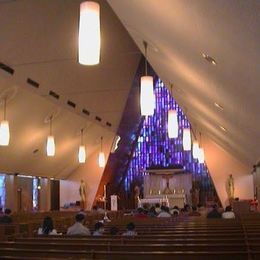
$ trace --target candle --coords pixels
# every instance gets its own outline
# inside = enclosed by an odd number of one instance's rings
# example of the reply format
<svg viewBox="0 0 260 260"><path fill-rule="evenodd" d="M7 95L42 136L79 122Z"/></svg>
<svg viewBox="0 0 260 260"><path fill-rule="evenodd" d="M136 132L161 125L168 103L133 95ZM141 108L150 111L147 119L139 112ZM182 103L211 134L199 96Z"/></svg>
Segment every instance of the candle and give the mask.
<svg viewBox="0 0 260 260"><path fill-rule="evenodd" d="M106 198L106 185L104 185L104 198Z"/></svg>

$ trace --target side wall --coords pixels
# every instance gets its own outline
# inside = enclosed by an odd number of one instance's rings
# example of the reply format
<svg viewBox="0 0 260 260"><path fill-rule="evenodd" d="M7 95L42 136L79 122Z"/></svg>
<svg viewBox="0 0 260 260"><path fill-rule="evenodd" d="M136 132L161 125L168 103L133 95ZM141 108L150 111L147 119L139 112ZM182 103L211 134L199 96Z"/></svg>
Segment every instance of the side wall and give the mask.
<svg viewBox="0 0 260 260"><path fill-rule="evenodd" d="M244 164L230 154L224 150L218 145L209 139L204 137L203 141L203 145L205 152L205 159L211 176L217 192L223 206L224 207L229 204L227 195L226 186L227 180L230 174L232 174L234 181L234 185L235 189L234 193L234 197L239 197L240 200L247 199L252 199L254 195L253 182L253 176L251 173L251 167Z"/></svg>
<svg viewBox="0 0 260 260"><path fill-rule="evenodd" d="M80 166L73 172L70 175L67 179L72 181L76 181L81 182L79 181L84 180L86 185L87 205L87 209L91 209L94 202L97 190L104 170L104 168L100 168L98 165L98 161L99 149L94 152L86 159L86 163ZM114 136L112 136L104 143L103 148L105 155L107 161L108 157Z"/></svg>

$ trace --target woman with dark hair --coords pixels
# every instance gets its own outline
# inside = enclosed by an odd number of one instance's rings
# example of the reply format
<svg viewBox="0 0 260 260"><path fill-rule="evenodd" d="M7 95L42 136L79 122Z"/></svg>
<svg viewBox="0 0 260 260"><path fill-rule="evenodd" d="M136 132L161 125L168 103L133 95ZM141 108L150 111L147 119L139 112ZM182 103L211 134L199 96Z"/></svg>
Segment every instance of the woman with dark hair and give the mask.
<svg viewBox="0 0 260 260"><path fill-rule="evenodd" d="M38 230L38 235L58 235L57 231L58 230L54 229L53 222L52 218L48 216L46 218L45 216L42 227L41 226Z"/></svg>

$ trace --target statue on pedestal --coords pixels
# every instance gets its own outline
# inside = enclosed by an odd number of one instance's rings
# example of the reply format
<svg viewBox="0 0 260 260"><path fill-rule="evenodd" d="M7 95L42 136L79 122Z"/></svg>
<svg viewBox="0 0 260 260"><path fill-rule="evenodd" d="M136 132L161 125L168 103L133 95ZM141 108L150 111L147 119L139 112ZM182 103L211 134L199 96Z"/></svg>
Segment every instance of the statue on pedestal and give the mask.
<svg viewBox="0 0 260 260"><path fill-rule="evenodd" d="M234 180L232 174L230 174L228 179L227 180L227 192L229 200L235 199L234 198Z"/></svg>
<svg viewBox="0 0 260 260"><path fill-rule="evenodd" d="M81 209L85 209L86 207L86 186L84 181L82 179L81 181L80 187L79 189L79 193L81 198L80 205Z"/></svg>

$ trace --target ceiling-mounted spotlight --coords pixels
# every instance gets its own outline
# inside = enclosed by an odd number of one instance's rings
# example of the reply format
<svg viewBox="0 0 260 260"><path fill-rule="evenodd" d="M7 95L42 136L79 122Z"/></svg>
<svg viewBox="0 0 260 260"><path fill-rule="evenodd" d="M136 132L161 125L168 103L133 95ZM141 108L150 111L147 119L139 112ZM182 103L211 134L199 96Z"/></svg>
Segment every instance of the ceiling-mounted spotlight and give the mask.
<svg viewBox="0 0 260 260"><path fill-rule="evenodd" d="M86 152L85 145L83 143L83 129L81 129L81 142L79 148L78 157L79 163L85 163L86 159Z"/></svg>
<svg viewBox="0 0 260 260"><path fill-rule="evenodd" d="M9 145L10 137L9 123L6 119L6 97L4 100L4 117L2 122L1 120L0 127L0 145L3 146L7 146Z"/></svg>
<svg viewBox="0 0 260 260"><path fill-rule="evenodd" d="M54 156L55 154L55 143L54 136L52 134L52 123L53 117L52 115L49 119L50 125L50 133L47 139L47 146L46 148L47 152L47 156Z"/></svg>
<svg viewBox="0 0 260 260"><path fill-rule="evenodd" d="M100 7L98 3L90 1L85 1L80 4L79 32L78 43L78 59L80 64L85 65L95 65L99 63L100 59L100 49L101 45L100 28Z"/></svg>
<svg viewBox="0 0 260 260"><path fill-rule="evenodd" d="M144 41L143 44L144 44L145 52L145 76L142 76L141 79L140 102L141 112L142 117L143 116L150 116L154 114L155 104L155 99L153 87L153 77L147 75L147 42Z"/></svg>
<svg viewBox="0 0 260 260"><path fill-rule="evenodd" d="M218 64L217 63L215 59L208 55L204 53L202 53L203 58L207 61L214 65Z"/></svg>

